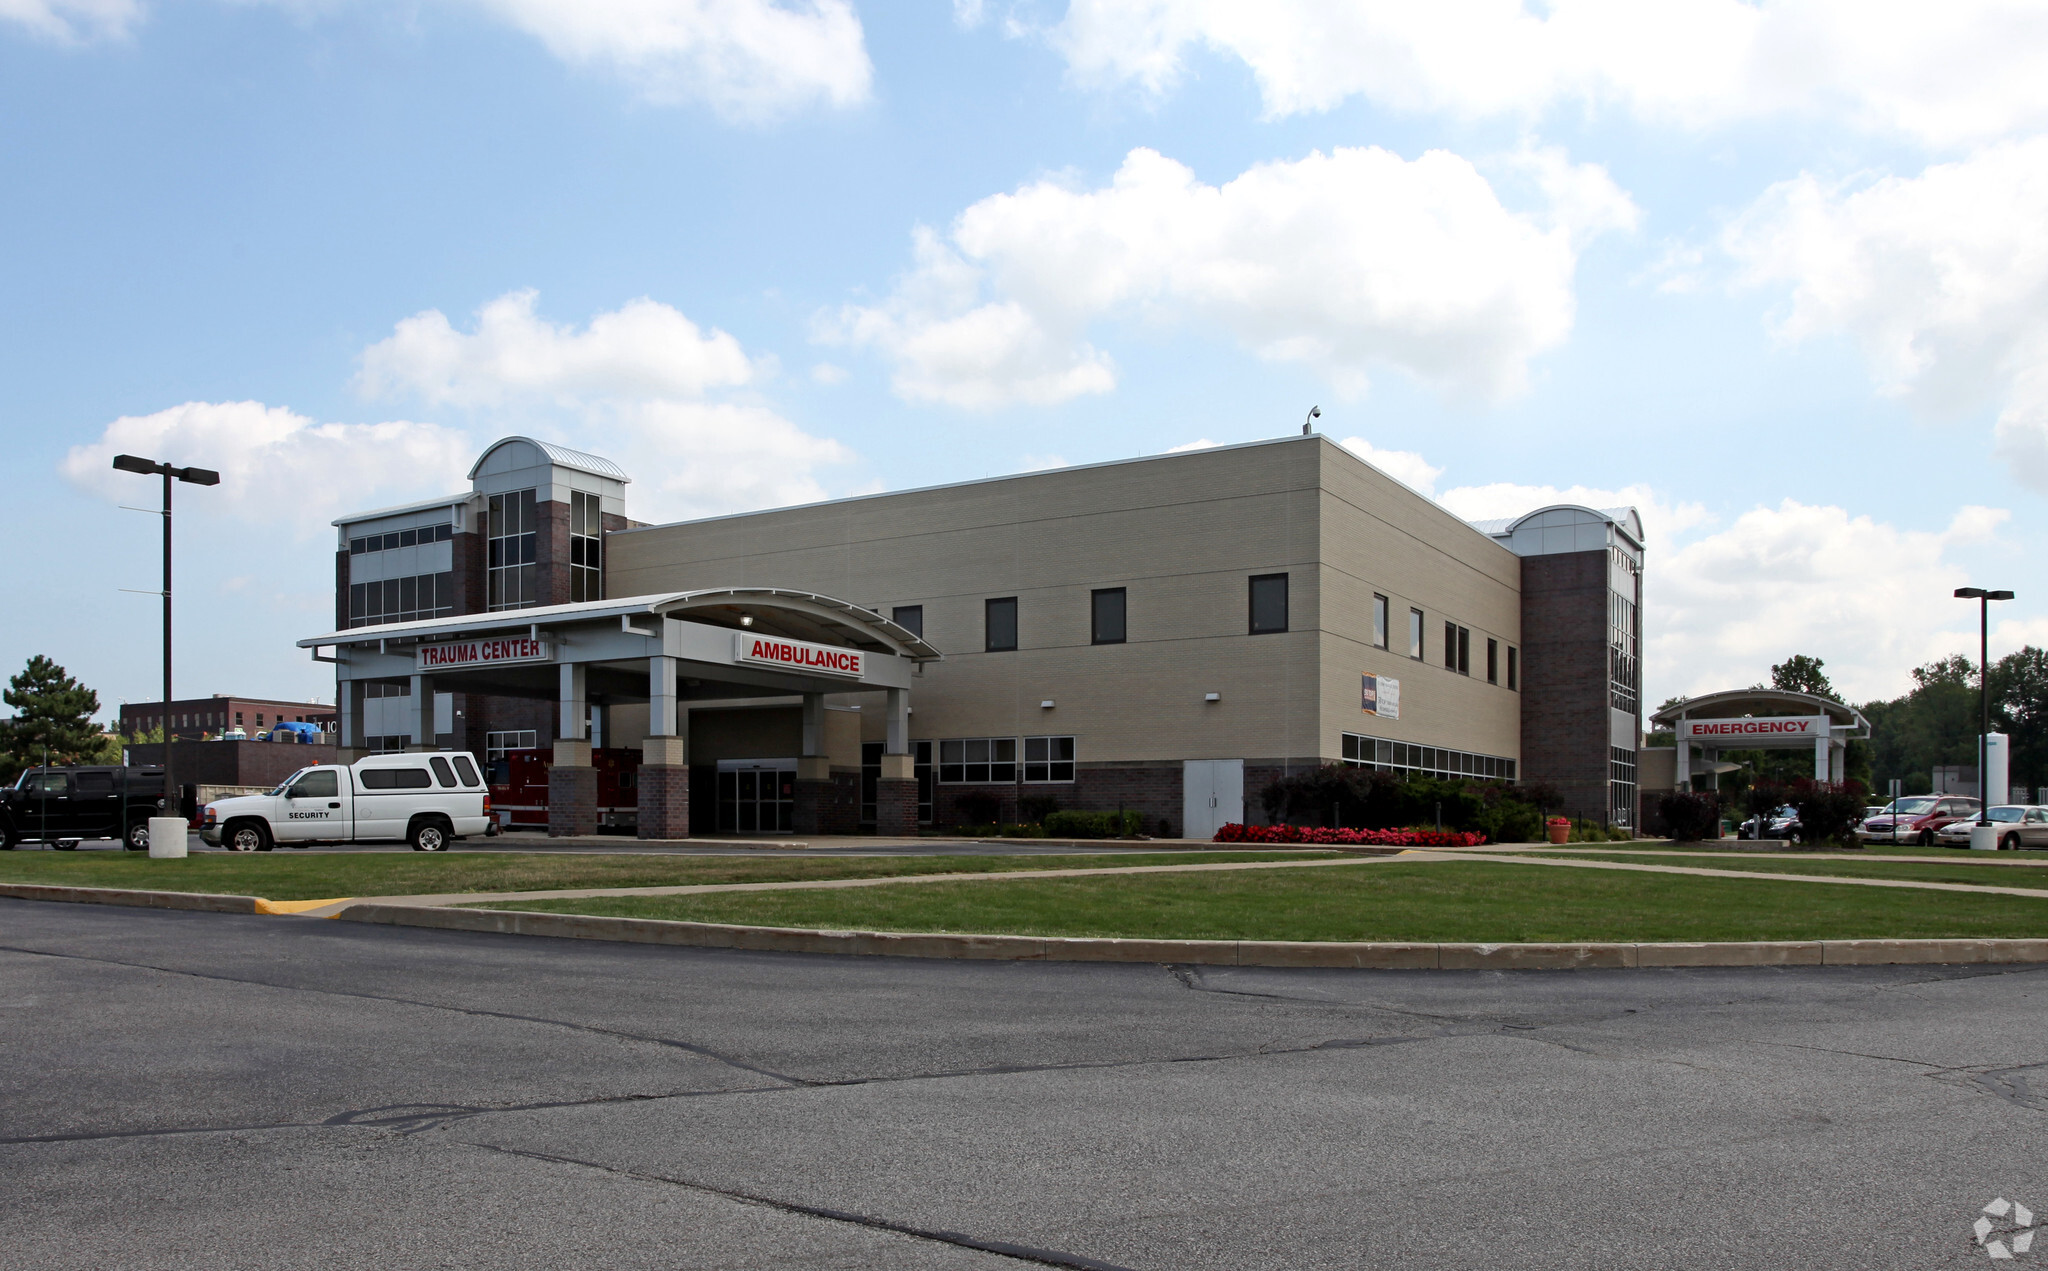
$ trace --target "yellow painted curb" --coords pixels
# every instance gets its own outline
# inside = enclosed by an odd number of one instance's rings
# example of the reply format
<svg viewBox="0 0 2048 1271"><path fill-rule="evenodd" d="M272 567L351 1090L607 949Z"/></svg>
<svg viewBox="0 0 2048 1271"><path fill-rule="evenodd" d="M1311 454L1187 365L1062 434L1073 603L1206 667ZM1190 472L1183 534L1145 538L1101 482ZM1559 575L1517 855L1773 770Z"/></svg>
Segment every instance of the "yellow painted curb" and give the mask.
<svg viewBox="0 0 2048 1271"><path fill-rule="evenodd" d="M305 911L354 899L351 897L308 900L284 901L274 901L256 897L255 912L260 914L287 915L300 913Z"/></svg>

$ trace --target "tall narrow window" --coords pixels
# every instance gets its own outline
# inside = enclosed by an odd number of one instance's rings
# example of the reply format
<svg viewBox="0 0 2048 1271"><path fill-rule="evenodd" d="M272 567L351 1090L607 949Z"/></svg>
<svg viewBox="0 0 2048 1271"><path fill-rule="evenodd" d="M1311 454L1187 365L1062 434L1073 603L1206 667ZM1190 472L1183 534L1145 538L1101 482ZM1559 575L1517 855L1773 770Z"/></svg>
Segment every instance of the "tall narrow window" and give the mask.
<svg viewBox="0 0 2048 1271"><path fill-rule="evenodd" d="M1288 631L1288 574L1282 573L1256 576L1249 578L1250 606L1250 634L1280 633Z"/></svg>
<svg viewBox="0 0 2048 1271"><path fill-rule="evenodd" d="M488 608L493 611L529 607L540 603L537 576L538 519L535 489L490 496L487 546ZM387 594L393 608L397 600Z"/></svg>
<svg viewBox="0 0 2048 1271"><path fill-rule="evenodd" d="M1471 670L1470 655L1470 639L1471 633L1469 629L1461 627L1458 629L1457 648L1457 668L1460 674L1469 675Z"/></svg>
<svg viewBox="0 0 2048 1271"><path fill-rule="evenodd" d="M1511 690L1518 689L1519 674L1518 657L1519 650L1511 645L1507 651L1507 687Z"/></svg>
<svg viewBox="0 0 2048 1271"><path fill-rule="evenodd" d="M1014 651L1018 646L1018 599L1012 597L986 600L985 605L985 651Z"/></svg>
<svg viewBox="0 0 2048 1271"><path fill-rule="evenodd" d="M1120 644L1126 641L1126 588L1097 589L1091 592L1091 642L1095 644Z"/></svg>
<svg viewBox="0 0 2048 1271"><path fill-rule="evenodd" d="M895 623L919 637L923 637L923 612L921 604L909 606L895 606L892 612L892 619Z"/></svg>
<svg viewBox="0 0 2048 1271"><path fill-rule="evenodd" d="M1457 647L1458 643L1458 628L1455 623L1446 621L1443 625L1443 655L1445 668L1456 671L1458 665Z"/></svg>
<svg viewBox="0 0 2048 1271"><path fill-rule="evenodd" d="M570 598L572 602L603 600L602 577L602 539L601 504L598 495L572 491L570 509Z"/></svg>
<svg viewBox="0 0 2048 1271"><path fill-rule="evenodd" d="M1409 656L1419 661L1425 657L1424 640L1425 618L1422 610L1412 608L1409 612Z"/></svg>
<svg viewBox="0 0 2048 1271"><path fill-rule="evenodd" d="M1373 598L1372 620L1373 624L1372 644L1376 647L1384 649L1388 647L1389 635L1389 602L1387 596L1375 594Z"/></svg>
<svg viewBox="0 0 2048 1271"><path fill-rule="evenodd" d="M1499 645L1497 640L1489 638L1486 643L1486 678L1489 683L1498 683L1498 663Z"/></svg>

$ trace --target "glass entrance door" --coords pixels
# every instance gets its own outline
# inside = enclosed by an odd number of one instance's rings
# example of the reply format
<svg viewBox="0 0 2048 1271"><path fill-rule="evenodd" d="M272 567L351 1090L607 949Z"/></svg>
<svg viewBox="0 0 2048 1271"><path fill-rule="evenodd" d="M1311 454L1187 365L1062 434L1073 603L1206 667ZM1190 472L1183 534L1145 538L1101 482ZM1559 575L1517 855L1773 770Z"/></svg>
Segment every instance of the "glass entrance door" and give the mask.
<svg viewBox="0 0 2048 1271"><path fill-rule="evenodd" d="M718 776L717 824L720 831L727 833L787 833L793 830L796 762L791 760L720 761Z"/></svg>

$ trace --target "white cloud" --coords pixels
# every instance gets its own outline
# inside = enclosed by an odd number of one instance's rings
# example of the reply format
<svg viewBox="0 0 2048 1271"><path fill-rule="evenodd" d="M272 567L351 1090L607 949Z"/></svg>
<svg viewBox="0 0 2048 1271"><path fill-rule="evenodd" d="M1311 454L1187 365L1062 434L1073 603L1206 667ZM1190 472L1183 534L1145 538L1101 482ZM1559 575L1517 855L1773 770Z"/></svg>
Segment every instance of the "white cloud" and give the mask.
<svg viewBox="0 0 2048 1271"><path fill-rule="evenodd" d="M1135 85L1151 93L1165 92L1185 74L1191 49L1238 60L1251 69L1270 117L1327 110L1356 95L1400 111L1534 118L1555 107L1618 108L1649 120L1702 127L1793 112L1944 144L2003 136L2048 124L2048 14L2023 0L1956 0L1938 5L1909 0L1683 0L1649 5L1636 0L1558 0L1526 5L1518 0L1272 0L1252 6L1232 0L1075 0L1049 36L1081 83Z"/></svg>
<svg viewBox="0 0 2048 1271"><path fill-rule="evenodd" d="M74 44L96 39L114 39L126 36L142 17L142 8L138 0L0 0L0 23L13 23L41 38L64 44Z"/></svg>
<svg viewBox="0 0 2048 1271"><path fill-rule="evenodd" d="M1196 440L1167 448L1166 453L1182 453L1217 447L1218 443L1206 438Z"/></svg>
<svg viewBox="0 0 2048 1271"><path fill-rule="evenodd" d="M470 0L474 4L541 40L553 54L570 63L601 65L621 73L652 101L663 102L701 101L730 118L762 118L817 104L846 108L867 101L873 76L859 20L849 0L577 0Z"/></svg>
<svg viewBox="0 0 2048 1271"><path fill-rule="evenodd" d="M535 291L511 292L481 307L473 331L458 331L440 311L430 310L398 322L392 335L363 352L357 385L370 396L413 397L435 404L492 408L500 417L538 415L535 431L618 461L636 479L629 498L638 519L669 519L812 501L829 497L817 474L856 457L839 442L814 436L757 402L708 400L717 393L746 388L762 377L769 359L751 357L732 335L704 329L670 306L642 298L593 318L581 330L541 318Z"/></svg>
<svg viewBox="0 0 2048 1271"><path fill-rule="evenodd" d="M1950 559L1952 550L1987 541L2009 517L2002 509L1963 507L1942 532L1909 531L1831 506L1810 506L1788 499L1775 508L1758 507L1724 530L1652 557L1645 574L1646 682L1653 699L1744 686L1767 678L1769 666L1798 651L1823 658L1831 681L1854 702L1903 692L1909 668L1974 645L1974 608L1930 601L1969 581L1965 566Z"/></svg>
<svg viewBox="0 0 2048 1271"><path fill-rule="evenodd" d="M814 382L826 386L835 386L845 381L849 376L845 368L828 362L819 362L812 367L810 374Z"/></svg>
<svg viewBox="0 0 2048 1271"><path fill-rule="evenodd" d="M2019 478L2048 493L2048 365L2048 156L2048 137L1986 148L1966 160L1929 167L1919 175L1830 184L1808 173L1773 186L1726 230L1721 246L1740 265L1740 282L1751 286L1790 285L1791 303L1776 328L1789 341L1837 331L1852 336L1865 352L1879 387L1933 416L1954 416L1996 404L1998 449Z"/></svg>
<svg viewBox="0 0 2048 1271"><path fill-rule="evenodd" d="M1445 469L1430 464L1417 452L1380 449L1363 437L1347 437L1337 443L1377 469L1427 496L1434 496L1436 480Z"/></svg>
<svg viewBox="0 0 2048 1271"><path fill-rule="evenodd" d="M428 310L398 323L392 336L363 351L357 386L368 396L414 395L432 404L479 406L532 395L572 401L593 397L699 396L708 389L744 385L755 377L756 369L735 338L719 330L707 334L675 308L642 298L594 318L581 333L537 317L537 292L522 289L502 296L479 308L474 332L459 333L439 310Z"/></svg>
<svg viewBox="0 0 2048 1271"><path fill-rule="evenodd" d="M153 480L110 469L112 457L123 452L221 472L219 487L179 486L178 507L206 518L228 517L286 527L301 534L323 529L334 516L368 507L459 492L475 452L472 440L460 431L429 423L395 421L365 424L320 423L284 408L247 402L191 402L144 416L124 416L110 423L95 442L70 448L59 469L77 487L112 501L153 507L159 497Z"/></svg>
<svg viewBox="0 0 2048 1271"><path fill-rule="evenodd" d="M1472 162L1439 150L1409 161L1379 148L1348 148L1255 166L1220 187L1203 184L1188 167L1143 148L1131 151L1109 185L1092 190L1048 178L966 208L945 236L919 227L913 268L879 306L848 306L821 326L821 339L875 347L895 363L894 388L905 399L972 407L1055 403L1114 388L1115 365L1085 337L1094 322L1126 318L1159 326L1190 324L1219 331L1266 360L1307 364L1349 394L1365 390L1368 368L1394 366L1450 391L1486 397L1509 396L1524 387L1529 360L1564 341L1574 317L1573 273L1587 238L1635 225L1636 207L1597 166L1571 164L1555 151L1527 151L1498 161L1505 178L1533 187L1537 212L1512 212Z"/></svg>
<svg viewBox="0 0 2048 1271"><path fill-rule="evenodd" d="M1542 507L1558 504L1573 504L1600 510L1634 506L1642 516L1645 533L1653 543L1664 544L1709 520L1705 506L1696 502L1672 503L1648 485L1636 484L1610 490L1584 486L1562 487L1501 482L1449 489L1437 500L1456 515L1469 521L1516 517Z"/></svg>

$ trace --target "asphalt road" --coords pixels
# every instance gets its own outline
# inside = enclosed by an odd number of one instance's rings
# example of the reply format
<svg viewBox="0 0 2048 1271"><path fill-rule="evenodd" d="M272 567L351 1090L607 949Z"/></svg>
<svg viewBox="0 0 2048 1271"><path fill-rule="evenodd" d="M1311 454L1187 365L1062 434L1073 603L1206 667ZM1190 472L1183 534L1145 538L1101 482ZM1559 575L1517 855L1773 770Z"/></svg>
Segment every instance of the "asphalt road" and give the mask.
<svg viewBox="0 0 2048 1271"><path fill-rule="evenodd" d="M454 851L707 856L866 856L1106 854L1185 849L1188 845L1177 840L1155 847L1141 843L1056 845L1024 839L989 842L976 840L852 838L825 839L802 849L778 849L738 839L642 842L628 835L554 839L541 835L516 834L463 840ZM289 854L407 852L413 850L401 841L354 844L324 844L316 848L274 848ZM84 839L72 851L124 852L120 840ZM188 854L224 853L226 849L208 846L195 832L188 836ZM57 850L39 841L18 843L16 851ZM1250 850L1277 850L1251 844ZM1213 850L1233 850L1231 845L1221 845Z"/></svg>
<svg viewBox="0 0 2048 1271"><path fill-rule="evenodd" d="M298 919L203 915L0 901L0 1266L7 1268L1013 1268L1942 1268L1990 1261L1969 1230L1981 1207L1999 1195L2048 1213L2048 967L1470 973L1296 971L842 959L467 935Z"/></svg>

